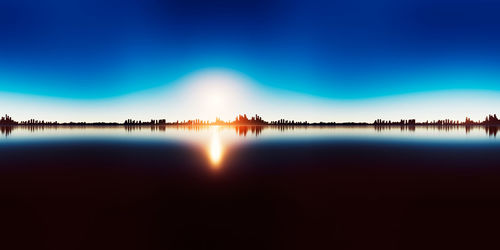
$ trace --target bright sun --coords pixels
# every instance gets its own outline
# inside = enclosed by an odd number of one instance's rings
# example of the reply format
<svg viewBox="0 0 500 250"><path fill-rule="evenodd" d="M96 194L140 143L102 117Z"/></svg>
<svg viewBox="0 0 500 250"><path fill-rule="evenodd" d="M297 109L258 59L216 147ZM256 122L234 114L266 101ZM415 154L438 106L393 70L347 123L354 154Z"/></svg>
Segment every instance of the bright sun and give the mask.
<svg viewBox="0 0 500 250"><path fill-rule="evenodd" d="M218 92L216 93L212 93L208 96L207 101L209 105L216 107L221 106L223 103L224 105L224 98L222 94L223 93Z"/></svg>
<svg viewBox="0 0 500 250"><path fill-rule="evenodd" d="M226 119L231 118L234 114L238 113L241 105L245 100L247 95L247 91L245 91L245 80L240 76L234 73L222 71L209 71L205 72L201 72L190 79L191 81L188 94L190 97L190 103L199 113L200 119L208 119L212 120L216 117L226 117Z"/></svg>

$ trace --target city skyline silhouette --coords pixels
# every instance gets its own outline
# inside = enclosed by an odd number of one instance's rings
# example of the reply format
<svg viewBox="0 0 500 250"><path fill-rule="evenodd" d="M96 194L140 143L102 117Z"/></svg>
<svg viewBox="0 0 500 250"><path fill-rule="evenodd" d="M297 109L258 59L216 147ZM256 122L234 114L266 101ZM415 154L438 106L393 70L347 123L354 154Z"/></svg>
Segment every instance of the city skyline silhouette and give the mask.
<svg viewBox="0 0 500 250"><path fill-rule="evenodd" d="M217 117L213 121L196 119L191 120L173 121L167 121L167 119L152 119L148 121L137 120L131 119L127 119L123 122L81 122L75 121L60 123L56 121L49 121L33 119L30 119L26 121L16 121L12 119L12 117L6 114L0 118L0 125L86 125L298 125L382 125L404 125L408 126L421 125L500 125L500 120L496 114L486 116L484 120L473 121L467 116L463 121L447 119L436 120L416 121L416 119L403 119L396 121L377 119L372 122L330 122L326 121L316 122L298 121L285 119L281 119L274 121L265 121L262 117L257 114L249 118L248 118L246 114L236 116L236 118L232 121L223 121Z"/></svg>
<svg viewBox="0 0 500 250"><path fill-rule="evenodd" d="M500 0L134 0L0 0L0 223L0 248L7 250L113 250L206 249L223 250L420 249L494 249L499 245L500 205Z"/></svg>

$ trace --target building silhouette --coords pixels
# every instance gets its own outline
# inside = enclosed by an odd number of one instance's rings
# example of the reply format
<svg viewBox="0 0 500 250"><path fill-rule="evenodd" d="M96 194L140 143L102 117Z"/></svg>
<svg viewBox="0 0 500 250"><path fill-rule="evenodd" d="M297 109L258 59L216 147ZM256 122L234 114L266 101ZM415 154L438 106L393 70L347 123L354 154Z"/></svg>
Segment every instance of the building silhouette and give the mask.
<svg viewBox="0 0 500 250"><path fill-rule="evenodd" d="M0 118L0 125L15 125L18 123L11 118L11 117L6 114L6 115Z"/></svg>
<svg viewBox="0 0 500 250"><path fill-rule="evenodd" d="M421 122L417 122L416 119L403 119L396 121L377 119L372 123L360 122L318 122L310 123L306 121L298 121L285 119L281 119L269 122L264 120L258 113L251 118L244 114L236 117L234 121L224 121L217 117L214 122L198 119L169 122L165 119L152 119L147 121L128 119L122 123L112 122L94 122L90 123L84 122L72 122L59 123L56 121L51 122L43 120L31 119L24 121L17 122L7 115L0 118L0 125L60 125L83 126L113 126L124 125L128 126L133 125L140 125L163 126L167 125L188 126L224 125L250 125L255 126L262 125L285 126L363 126L367 125L384 126L392 126L396 125L401 126L424 126L428 125L437 126L451 126L464 125L468 126L479 125L497 126L500 125L500 121L496 114L486 116L484 121L474 121L467 117L462 121L449 119L445 119Z"/></svg>

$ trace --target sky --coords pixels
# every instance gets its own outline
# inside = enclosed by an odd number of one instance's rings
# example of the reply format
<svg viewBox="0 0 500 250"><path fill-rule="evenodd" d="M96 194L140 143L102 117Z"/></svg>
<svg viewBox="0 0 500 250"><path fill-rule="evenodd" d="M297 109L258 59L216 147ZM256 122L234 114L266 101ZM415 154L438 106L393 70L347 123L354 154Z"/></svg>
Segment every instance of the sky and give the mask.
<svg viewBox="0 0 500 250"><path fill-rule="evenodd" d="M0 4L0 111L20 120L31 118L62 121L122 121L128 118L147 120L165 118L170 121L198 118L214 120L216 115L225 120L233 119L238 113L259 114L266 120L285 119L316 121L372 121L378 118L395 120L406 119L429 120L447 118L464 120L465 116L480 119L490 113L500 113L500 10L500 1L484 0L451 1L431 0L405 1L387 0L319 1L231 0L215 1L181 0L171 1L138 1L48 0L44 1L2 0Z"/></svg>

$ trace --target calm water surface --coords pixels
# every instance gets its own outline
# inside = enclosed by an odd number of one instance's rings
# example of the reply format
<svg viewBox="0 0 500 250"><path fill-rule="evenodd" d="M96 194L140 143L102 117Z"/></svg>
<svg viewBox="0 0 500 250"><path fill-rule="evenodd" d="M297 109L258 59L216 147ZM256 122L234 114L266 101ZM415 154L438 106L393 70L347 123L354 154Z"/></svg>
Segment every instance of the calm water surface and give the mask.
<svg viewBox="0 0 500 250"><path fill-rule="evenodd" d="M0 127L0 199L1 241L10 249L185 249L363 249L485 248L495 243L500 223L500 140L497 136L498 127L373 127L227 127L223 126L191 127L151 127L147 126L129 127L46 127Z"/></svg>

